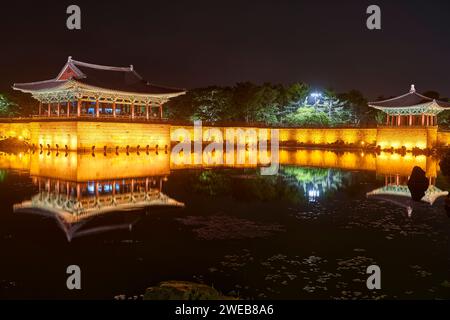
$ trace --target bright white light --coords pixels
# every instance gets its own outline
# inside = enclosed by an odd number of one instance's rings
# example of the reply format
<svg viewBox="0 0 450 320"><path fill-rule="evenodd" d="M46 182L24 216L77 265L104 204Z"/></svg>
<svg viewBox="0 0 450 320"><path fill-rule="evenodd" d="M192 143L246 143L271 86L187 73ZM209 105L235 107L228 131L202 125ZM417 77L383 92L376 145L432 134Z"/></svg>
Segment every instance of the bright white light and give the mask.
<svg viewBox="0 0 450 320"><path fill-rule="evenodd" d="M317 190L312 189L314 190L309 190L308 193L309 202L315 202L316 200L316 198L320 197L320 192L321 191Z"/></svg>
<svg viewBox="0 0 450 320"><path fill-rule="evenodd" d="M310 96L313 98L318 98L322 96L322 94L318 92L313 92L315 93L311 93Z"/></svg>

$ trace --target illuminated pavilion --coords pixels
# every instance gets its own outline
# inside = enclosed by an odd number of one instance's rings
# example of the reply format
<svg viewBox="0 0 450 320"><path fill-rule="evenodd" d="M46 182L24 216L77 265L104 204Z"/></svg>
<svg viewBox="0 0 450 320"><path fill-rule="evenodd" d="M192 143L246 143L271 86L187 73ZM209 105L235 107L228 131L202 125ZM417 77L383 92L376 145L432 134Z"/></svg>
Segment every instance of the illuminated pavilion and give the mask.
<svg viewBox="0 0 450 320"><path fill-rule="evenodd" d="M416 92L415 86L412 84L409 93L390 99L376 102L369 102L370 107L383 111L387 115L386 122L386 126L437 126L437 115L441 112L450 108L450 103L436 100L422 95Z"/></svg>
<svg viewBox="0 0 450 320"><path fill-rule="evenodd" d="M147 120L163 118L163 106L169 99L185 93L184 89L178 89L159 86L154 85L145 80L134 70L133 65L126 67L115 67L92 64L74 60L70 56L67 62L55 79L36 82L15 84L13 88L32 95L39 103L39 117L94 118L118 118Z"/></svg>

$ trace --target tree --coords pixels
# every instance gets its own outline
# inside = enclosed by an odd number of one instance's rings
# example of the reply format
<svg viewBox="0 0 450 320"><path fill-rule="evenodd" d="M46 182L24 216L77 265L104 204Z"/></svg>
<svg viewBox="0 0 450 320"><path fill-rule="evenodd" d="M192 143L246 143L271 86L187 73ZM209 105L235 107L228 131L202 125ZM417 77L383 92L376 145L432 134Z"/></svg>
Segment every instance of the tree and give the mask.
<svg viewBox="0 0 450 320"><path fill-rule="evenodd" d="M324 112L316 110L312 107L299 107L295 113L290 114L285 118L285 122L290 125L297 126L326 126L330 125L330 121L328 116Z"/></svg>
<svg viewBox="0 0 450 320"><path fill-rule="evenodd" d="M279 113L279 119L281 120L288 115L293 113L297 111L300 107L304 106L305 99L308 95L310 90L309 86L303 83L298 82L291 85L286 88L282 86L278 87L280 108Z"/></svg>
<svg viewBox="0 0 450 320"><path fill-rule="evenodd" d="M20 116L26 117L37 113L38 109L37 107L38 102L29 95L19 92L11 90L3 94L0 94L0 115L9 117Z"/></svg>
<svg viewBox="0 0 450 320"><path fill-rule="evenodd" d="M15 105L15 103L8 99L4 94L0 94L0 116L6 117L13 116L13 111L12 107L16 106Z"/></svg>
<svg viewBox="0 0 450 320"><path fill-rule="evenodd" d="M228 88L211 87L206 89L196 91L194 95L193 101L193 105L195 110L191 120L198 120L207 121L211 123L214 123L224 119L225 117L226 110L229 105L231 100L231 96L230 89Z"/></svg>
<svg viewBox="0 0 450 320"><path fill-rule="evenodd" d="M339 99L345 101L346 108L348 108L353 116L352 121L353 123L358 125L363 124L367 124L374 121L371 119L370 108L368 107L368 103L366 99L360 91L356 90L350 90L349 92L340 94L338 95Z"/></svg>

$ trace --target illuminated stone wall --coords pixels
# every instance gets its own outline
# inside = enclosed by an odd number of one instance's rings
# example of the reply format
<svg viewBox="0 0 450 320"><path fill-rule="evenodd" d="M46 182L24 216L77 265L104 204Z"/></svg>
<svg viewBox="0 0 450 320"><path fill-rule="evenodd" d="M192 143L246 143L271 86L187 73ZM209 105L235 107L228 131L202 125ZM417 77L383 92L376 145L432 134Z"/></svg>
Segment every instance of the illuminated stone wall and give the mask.
<svg viewBox="0 0 450 320"><path fill-rule="evenodd" d="M10 123L6 122L4 123L0 122L0 140L7 138L12 137L20 138L26 140L30 140L31 136L30 127L28 122L18 123Z"/></svg>
<svg viewBox="0 0 450 320"><path fill-rule="evenodd" d="M377 128L367 129L362 129L352 128L348 129L326 128L317 129L305 128L284 128L279 130L280 143L302 143L308 145L325 145L334 143L338 141L342 141L347 144L371 144L376 142L377 134ZM171 134L172 142L181 141L182 136L179 129L186 129L189 133L191 140L193 140L193 127L187 127L173 126L171 129ZM226 129L231 129L236 132L239 128L230 127L228 128L219 127L215 128L220 131L224 139L227 140ZM259 137L260 132L265 132L265 130L256 128L240 128L248 132L254 130ZM211 127L203 127L203 140L208 142L206 131ZM270 139L270 130L267 130L267 139Z"/></svg>
<svg viewBox="0 0 450 320"><path fill-rule="evenodd" d="M125 150L128 145L131 150L136 150L137 146L140 146L141 150L145 150L147 144L151 150L158 147L163 149L166 145L170 147L170 125L163 124L128 123L76 121L56 121L52 122L40 121L30 121L32 122L10 123L0 123L0 139L14 137L25 141L32 145L34 144L38 149L41 144L44 148L57 149L64 150L66 145L69 150L90 151L94 145L97 150L102 149L106 146L108 150L113 150L117 147L121 150Z"/></svg>
<svg viewBox="0 0 450 320"><path fill-rule="evenodd" d="M450 131L439 131L437 134L437 145L442 147L446 147L450 146Z"/></svg>
<svg viewBox="0 0 450 320"><path fill-rule="evenodd" d="M154 150L156 147L163 148L170 145L170 125L166 124L125 123L97 122L78 122L77 134L78 134L78 150L90 149L95 145L97 149L103 149L104 146L113 149L118 145L121 150L128 146L132 149L136 149L138 144L143 151L147 145Z"/></svg>
<svg viewBox="0 0 450 320"><path fill-rule="evenodd" d="M352 144L356 145L361 144L372 144L376 142L377 134L377 129L375 128L368 129L350 128L331 128L315 129L300 128L296 129L280 129L280 142L294 142L306 144L312 144L325 145L334 143L338 141L342 141L347 144Z"/></svg>
<svg viewBox="0 0 450 320"><path fill-rule="evenodd" d="M422 149L435 147L437 143L437 127L433 127L427 128L423 127L405 128L378 128L377 137L377 145L379 145L383 148L401 148L403 145L408 151L416 147Z"/></svg>
<svg viewBox="0 0 450 320"><path fill-rule="evenodd" d="M307 128L284 128L279 130L279 137L281 143L293 142L297 143L301 143L309 145L324 145L334 143L338 141L342 141L347 144L361 144L361 142L368 144L376 143L377 133L377 128L365 129L352 128L348 129L326 128L317 129ZM182 135L180 129L186 129L192 141L194 138L194 134L193 127L189 127L171 126L171 136L172 142L182 141ZM270 130L259 129L252 127L240 128L250 133L253 129L257 136L265 136L270 140ZM239 128L235 127L216 127L215 129L220 131L224 140L227 139L226 129L230 129L236 132ZM203 127L203 140L210 141L215 139L210 139L208 140L206 131L212 127ZM267 135L264 134L267 130Z"/></svg>
<svg viewBox="0 0 450 320"><path fill-rule="evenodd" d="M167 145L183 140L183 130L193 141L194 135L194 130L192 126L183 127L166 124L124 123L88 121L54 121L50 122L42 121L29 121L31 122L0 123L0 139L11 137L19 138L37 146L41 145L46 148L56 149L56 145L62 150L67 144L68 150L90 151L94 145L98 151L106 146L109 152L117 147L122 151L128 146L132 150L136 150L138 144L143 151L148 145L151 150L157 146L162 149ZM279 136L281 144L294 143L308 145L328 145L341 141L348 145L359 146L375 143L383 148L400 148L404 146L409 150L415 147L422 149L450 145L450 132L438 132L436 127L424 128L417 127L411 128L389 128L383 127L366 129L350 128L333 128L311 129L305 128L279 129ZM218 141L219 134L227 141L227 129L232 129L236 133L239 128L203 127L203 141ZM238 141L238 143L247 143L259 136L270 140L270 130L264 130L256 128L242 128L251 134ZM213 129L209 137L207 133L208 129ZM252 131L256 136L251 137Z"/></svg>
<svg viewBox="0 0 450 320"><path fill-rule="evenodd" d="M360 146L370 144L374 144L379 145L382 149L387 148L400 148L404 146L407 150L411 150L416 147L421 149L432 148L438 146L450 146L450 132L438 132L437 127L417 127L409 128L405 127L401 128L395 127L392 128L384 127L378 128L318 128L314 129L308 128L287 128L279 129L280 144L293 143L308 145L326 145L333 144L339 141L352 146ZM171 137L172 143L183 140L180 129L185 129L192 141L194 138L193 127L189 127L171 126ZM221 133L224 140L227 140L226 129L231 129L235 131L239 128L228 128L218 127L214 129ZM206 131L212 127L203 127L203 141L214 141L214 132L209 139ZM258 137L262 130L257 128L241 128L245 130L254 131ZM267 138L270 139L270 130L268 130ZM247 137L246 142L249 142Z"/></svg>

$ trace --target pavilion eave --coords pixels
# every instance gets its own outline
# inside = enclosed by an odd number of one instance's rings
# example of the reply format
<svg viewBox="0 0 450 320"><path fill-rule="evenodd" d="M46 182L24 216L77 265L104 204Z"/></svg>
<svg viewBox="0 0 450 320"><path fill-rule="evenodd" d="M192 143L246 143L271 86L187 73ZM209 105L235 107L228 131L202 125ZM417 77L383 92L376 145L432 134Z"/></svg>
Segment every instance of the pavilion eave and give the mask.
<svg viewBox="0 0 450 320"><path fill-rule="evenodd" d="M389 115L423 115L421 114L430 115L436 115L443 111L448 109L439 105L436 101L434 101L425 103L411 106L398 106L400 107L390 106L388 107L369 104L369 107L382 111Z"/></svg>

